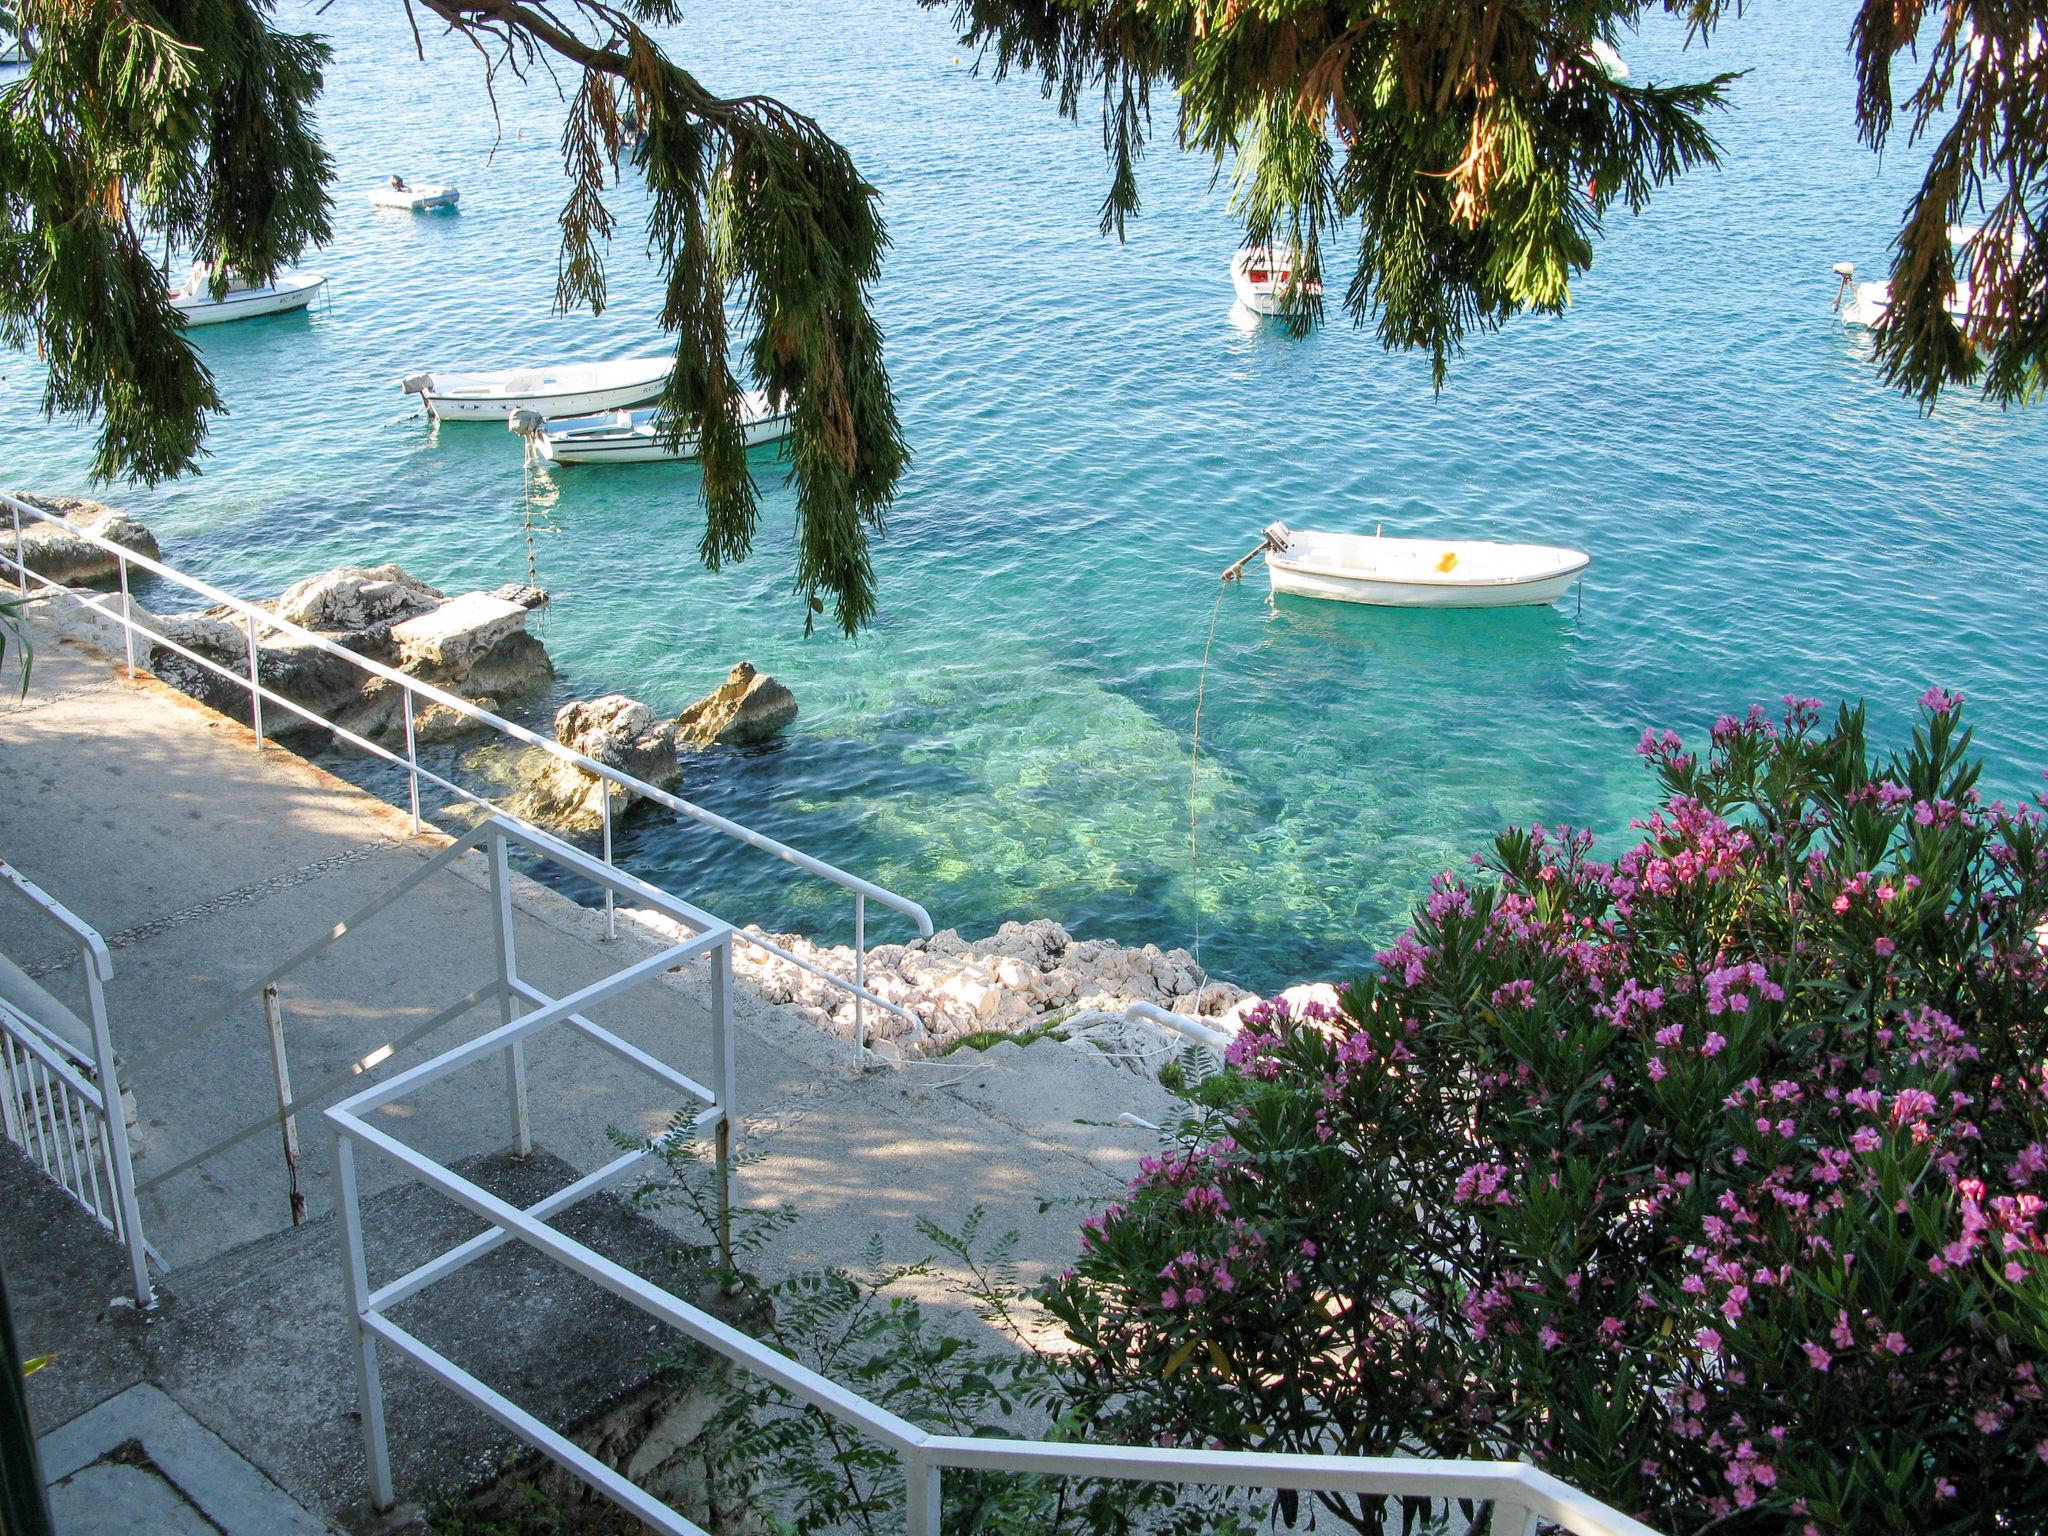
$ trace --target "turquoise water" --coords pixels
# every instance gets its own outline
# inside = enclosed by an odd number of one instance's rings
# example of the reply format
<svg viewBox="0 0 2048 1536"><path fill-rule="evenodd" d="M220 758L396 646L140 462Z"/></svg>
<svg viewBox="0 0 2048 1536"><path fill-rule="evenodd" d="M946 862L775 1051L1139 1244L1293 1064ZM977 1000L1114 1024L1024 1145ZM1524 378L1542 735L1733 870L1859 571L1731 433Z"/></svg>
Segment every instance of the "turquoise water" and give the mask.
<svg viewBox="0 0 2048 1536"><path fill-rule="evenodd" d="M1790 691L1868 696L1892 734L1931 680L1969 694L1995 792L2030 792L2048 758L2048 410L2006 413L1958 395L1929 418L1887 391L1828 309L1836 259L1878 270L1919 158L1896 148L1882 163L1855 144L1846 4L1765 9L1728 26L1705 57L1664 27L1623 48L1639 78L1749 69L1721 126L1728 162L1613 224L1571 311L1476 341L1438 397L1425 367L1340 323L1306 340L1233 322L1225 265L1235 237L1207 168L1161 143L1145 166L1146 209L1125 247L1094 234L1104 176L1096 124L1061 124L1030 83L975 78L942 20L900 0L698 5L675 47L714 88L780 91L843 138L882 193L895 245L878 298L914 463L879 554L881 620L859 641L804 635L790 585L789 492L771 477L761 546L744 566L714 575L696 567L695 472L685 465L562 472L536 559L557 600L543 630L570 695L616 690L679 708L744 655L786 680L803 702L795 732L769 749L692 760L685 793L926 902L940 923L979 933L1008 917L1054 916L1084 934L1176 945L1195 936L1185 809L1194 693L1218 573L1276 516L1306 526L1563 541L1595 554L1582 609L1428 615L1267 600L1259 572L1223 602L1203 723L1201 924L1209 967L1258 985L1351 966L1392 935L1427 880L1507 822L1567 820L1618 833L1653 787L1630 750L1646 723L1699 731L1719 711ZM645 203L628 173L604 316L552 316L559 107L545 88L506 88L500 145L468 50L439 42L417 63L395 7L355 6L341 35L322 121L341 169L334 245L306 264L331 274L331 298L309 315L215 328L202 341L230 407L199 480L109 495L153 523L174 562L252 596L339 562L392 558L450 590L523 576L520 453L506 433L476 426L432 433L392 383L403 371L656 351L654 284L634 237ZM844 899L698 829L641 821L620 840L629 864L733 918L845 934ZM86 434L35 418L39 371L16 357L0 382L9 484L85 492ZM462 186L460 214L420 218L371 211L365 189L392 170Z"/></svg>

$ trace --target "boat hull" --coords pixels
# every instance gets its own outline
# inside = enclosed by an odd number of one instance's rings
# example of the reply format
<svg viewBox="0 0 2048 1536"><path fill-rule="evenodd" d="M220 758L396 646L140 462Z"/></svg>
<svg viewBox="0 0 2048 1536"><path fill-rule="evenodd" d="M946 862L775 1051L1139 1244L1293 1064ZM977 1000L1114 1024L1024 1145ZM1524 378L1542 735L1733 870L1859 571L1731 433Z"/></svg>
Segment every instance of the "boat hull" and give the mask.
<svg viewBox="0 0 2048 1536"><path fill-rule="evenodd" d="M459 202L460 192L455 187L436 184L400 192L388 187L373 188L367 196L371 205L384 210L419 212L455 208Z"/></svg>
<svg viewBox="0 0 2048 1536"><path fill-rule="evenodd" d="M1273 594L1346 602L1370 606L1417 608L1478 608L1550 605L1558 601L1582 575L1584 567L1528 580L1477 585L1426 584L1327 574L1276 565L1269 557L1268 570Z"/></svg>
<svg viewBox="0 0 2048 1536"><path fill-rule="evenodd" d="M664 450L651 432L630 428L604 427L545 431L536 438L539 453L556 464L615 464L688 461L698 457L698 446L694 436L685 436L674 451ZM793 428L793 416L781 415L748 422L743 429L748 449L780 442L789 436Z"/></svg>
<svg viewBox="0 0 2048 1536"><path fill-rule="evenodd" d="M666 376L630 381L606 388L559 392L539 391L517 394L471 395L426 391L421 394L430 412L443 421L487 422L502 425L512 409L532 410L549 417L583 416L640 405L658 398L666 384Z"/></svg>
<svg viewBox="0 0 2048 1536"><path fill-rule="evenodd" d="M325 277L310 275L303 279L263 288L234 293L219 301L203 298L172 298L172 307L183 315L187 326L211 325L304 309L325 285Z"/></svg>

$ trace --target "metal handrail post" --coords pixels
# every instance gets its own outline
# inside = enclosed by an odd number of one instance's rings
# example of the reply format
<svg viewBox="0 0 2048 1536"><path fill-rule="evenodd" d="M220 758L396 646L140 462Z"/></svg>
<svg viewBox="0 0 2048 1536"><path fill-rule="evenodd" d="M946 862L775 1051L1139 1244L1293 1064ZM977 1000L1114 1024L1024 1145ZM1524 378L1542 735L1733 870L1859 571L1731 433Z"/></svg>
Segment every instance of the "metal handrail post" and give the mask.
<svg viewBox="0 0 2048 1536"><path fill-rule="evenodd" d="M413 697L411 689L403 689L402 695L412 834L416 836L421 832L420 797L420 782L416 743Z"/></svg>
<svg viewBox="0 0 2048 1536"><path fill-rule="evenodd" d="M22 540L20 505L10 499L10 508L12 515L14 542L13 554L17 570L18 592L25 597L28 592L28 568L26 562L26 553Z"/></svg>
<svg viewBox="0 0 2048 1536"><path fill-rule="evenodd" d="M1537 1516L1533 1510L1521 1504L1496 1500L1493 1506L1490 1529L1491 1536L1537 1536Z"/></svg>
<svg viewBox="0 0 2048 1536"><path fill-rule="evenodd" d="M112 1152L110 1173L124 1242L129 1255L130 1277L138 1307L148 1309L154 1304L153 1286L149 1276L147 1250L142 1231L126 1124L125 1112L107 1014L102 977L91 948L82 938L79 946L106 1137Z"/></svg>
<svg viewBox="0 0 2048 1536"><path fill-rule="evenodd" d="M722 1263L729 1273L733 1268L730 1215L733 1199L732 1158L737 1137L737 1074L733 1032L733 944L729 933L709 956L713 1059L711 1077L720 1115L714 1130L714 1157L719 1183L719 1241Z"/></svg>
<svg viewBox="0 0 2048 1536"><path fill-rule="evenodd" d="M525 1004L511 983L516 979L516 954L513 930L513 904L506 840L501 830L494 826L489 839L494 936L500 988L501 1024L508 1024L525 1012ZM523 1043L516 1039L508 1045L506 1055L506 1082L512 1138L518 1157L530 1155L532 1148L528 1109Z"/></svg>
<svg viewBox="0 0 2048 1536"><path fill-rule="evenodd" d="M337 1223L342 1245L349 1321L355 1350L359 1406L372 1508L380 1514L395 1506L375 1335L364 1324L370 1293L352 1141L330 1127L330 1162L336 1181Z"/></svg>
<svg viewBox="0 0 2048 1536"><path fill-rule="evenodd" d="M260 747L263 739L262 701L260 680L259 649L255 618L253 611L245 616L248 652L249 680L251 689L252 727Z"/></svg>
<svg viewBox="0 0 2048 1536"><path fill-rule="evenodd" d="M131 677L136 669L134 639L134 628L127 556L123 553L117 556L119 574L126 664Z"/></svg>
<svg viewBox="0 0 2048 1536"><path fill-rule="evenodd" d="M913 1451L903 1453L902 1459L905 1479L907 1536L941 1536L942 1508L942 1470L923 1456Z"/></svg>
<svg viewBox="0 0 2048 1536"><path fill-rule="evenodd" d="M613 821L611 787L609 781L600 781L602 816L602 860L608 866L614 866L613 843ZM617 939L614 891L607 885L604 890L607 941Z"/></svg>
<svg viewBox="0 0 2048 1536"><path fill-rule="evenodd" d="M278 1109L278 1121L282 1137L288 1184L288 1203L292 1226L304 1223L306 1206L299 1178L299 1135L290 1080L281 1006L276 984L263 988L262 1001L267 1033L273 1062Z"/></svg>
<svg viewBox="0 0 2048 1536"><path fill-rule="evenodd" d="M867 1062L865 1000L861 993L865 991L865 895L857 890L854 894L854 960L856 985L860 990L855 993L854 1008L856 1055L856 1066L865 1067Z"/></svg>

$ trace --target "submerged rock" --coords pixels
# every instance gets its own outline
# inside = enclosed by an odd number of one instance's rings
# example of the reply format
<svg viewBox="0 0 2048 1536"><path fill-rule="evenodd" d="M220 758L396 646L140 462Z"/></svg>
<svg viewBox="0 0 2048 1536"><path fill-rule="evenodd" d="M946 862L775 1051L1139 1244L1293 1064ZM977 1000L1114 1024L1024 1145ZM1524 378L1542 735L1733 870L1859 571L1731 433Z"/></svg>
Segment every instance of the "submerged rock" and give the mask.
<svg viewBox="0 0 2048 1536"><path fill-rule="evenodd" d="M798 703L788 688L771 676L759 673L750 661L741 661L731 671L725 683L683 711L675 722L679 740L688 745L742 745L762 740L784 729L798 715Z"/></svg>
<svg viewBox="0 0 2048 1536"><path fill-rule="evenodd" d="M594 700L570 702L556 714L555 740L586 757L659 788L669 789L681 780L674 726L641 702L622 695L608 695ZM513 770L521 782L505 801L510 813L538 824L574 832L594 832L602 827L607 799L615 819L639 798L621 786L535 748L516 759Z"/></svg>
<svg viewBox="0 0 2048 1536"><path fill-rule="evenodd" d="M85 531L148 558L160 558L159 544L150 529L138 520L100 502L78 497L45 497L17 490L16 498L46 512L63 517L68 525L24 521L17 557L11 517L0 517L0 546L12 557L21 559L33 573L65 586L89 585L118 580L120 562L115 555L78 535Z"/></svg>

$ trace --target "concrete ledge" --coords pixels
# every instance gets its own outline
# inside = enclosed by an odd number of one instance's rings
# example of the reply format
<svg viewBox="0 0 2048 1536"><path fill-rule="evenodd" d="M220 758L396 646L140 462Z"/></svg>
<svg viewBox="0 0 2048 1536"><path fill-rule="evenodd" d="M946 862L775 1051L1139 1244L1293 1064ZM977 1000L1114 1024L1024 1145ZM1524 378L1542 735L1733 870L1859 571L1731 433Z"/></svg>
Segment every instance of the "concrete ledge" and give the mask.
<svg viewBox="0 0 2048 1536"><path fill-rule="evenodd" d="M334 1528L305 1510L156 1387L141 1383L124 1391L40 1440L39 1446L57 1530L63 1536L73 1533L131 1531L171 1532L216 1530L227 1536L331 1536Z"/></svg>

